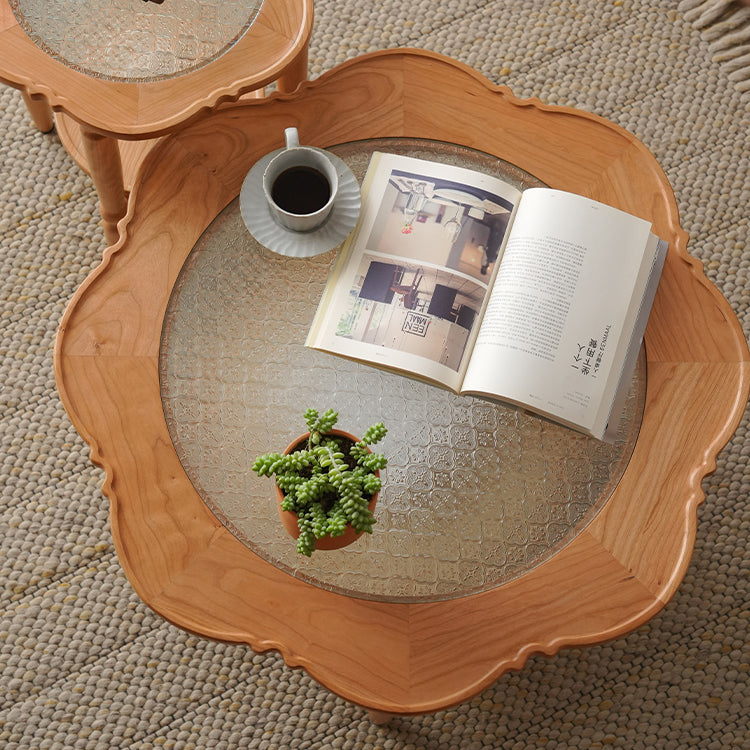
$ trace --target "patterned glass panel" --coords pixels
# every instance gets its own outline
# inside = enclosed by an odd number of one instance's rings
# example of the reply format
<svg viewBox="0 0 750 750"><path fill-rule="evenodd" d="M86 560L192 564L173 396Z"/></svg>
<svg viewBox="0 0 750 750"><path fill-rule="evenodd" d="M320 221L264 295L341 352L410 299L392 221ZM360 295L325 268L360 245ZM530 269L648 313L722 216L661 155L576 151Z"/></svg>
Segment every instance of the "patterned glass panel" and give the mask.
<svg viewBox="0 0 750 750"><path fill-rule="evenodd" d="M207 64L222 54L244 34L254 21L263 0L165 0L161 3L127 0L9 0L13 11L22 27L33 41L49 55L71 68L95 77L133 82L155 80L188 72Z"/></svg>
<svg viewBox="0 0 750 750"><path fill-rule="evenodd" d="M187 259L169 302L163 333L160 366L162 398L170 433L183 466L202 498L224 524L253 551L288 573L327 589L360 597L396 601L419 601L456 597L491 588L525 573L554 554L584 528L610 496L630 458L640 425L645 391L645 359L642 355L631 388L622 440L610 446L501 403L456 395L421 382L306 348L304 342L332 264L333 252L305 260L276 255L256 243L244 226L236 199L213 222ZM381 419L390 429L380 448L389 458L373 531L344 550L301 556L279 522L272 480L257 477L249 468L257 454L282 449L305 429L302 414L306 407L338 409L340 428L357 433ZM542 183L485 154L454 146L397 139L347 144L333 148L361 181L374 148L445 161L494 173L523 188Z"/></svg>

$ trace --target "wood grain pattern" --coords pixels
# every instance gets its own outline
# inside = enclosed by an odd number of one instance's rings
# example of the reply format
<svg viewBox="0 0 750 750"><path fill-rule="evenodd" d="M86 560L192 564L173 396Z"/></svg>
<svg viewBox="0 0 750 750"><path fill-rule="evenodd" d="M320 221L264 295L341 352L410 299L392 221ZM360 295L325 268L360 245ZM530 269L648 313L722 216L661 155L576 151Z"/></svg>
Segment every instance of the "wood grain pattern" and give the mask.
<svg viewBox="0 0 750 750"><path fill-rule="evenodd" d="M99 195L106 239L110 244L118 240L117 222L124 216L128 190L131 186L132 162L143 157L148 149L123 147L130 152L124 159L127 171L124 176L118 151L100 141L95 148L94 136L126 140L151 140L170 132L224 102L231 101L276 81L280 91L293 91L307 76L307 49L313 22L313 0L265 0L254 22L245 34L221 56L204 66L186 74L151 82L132 82L112 81L83 74L58 62L41 50L22 29L10 7L9 0L0 0L0 81L20 89L30 106L31 115L40 130L50 129L49 108L72 119L61 130L61 139L79 165L92 176Z"/></svg>
<svg viewBox="0 0 750 750"><path fill-rule="evenodd" d="M750 355L736 316L688 253L671 188L654 158L632 135L594 115L517 99L467 67L432 53L395 49L350 61L294 92L225 107L162 140L147 156L133 189L122 237L75 295L62 320L55 348L56 375L61 397L77 428L92 447L92 459L106 469L105 491L112 503L113 530L126 573L146 602L171 622L207 637L246 643L259 651L276 648L290 666L300 666L333 691L372 710L375 716L433 711L465 701L510 669L519 669L532 652L554 653L564 646L590 644L621 635L652 617L675 592L691 556L702 478L715 468L715 455L732 434L744 410L750 386ZM298 126L302 141L323 147L346 141L387 136L405 136L449 141L479 149L514 163L555 187L580 192L650 219L671 246L664 278L646 335L648 385L643 427L632 459L614 494L592 523L562 551L520 578L483 593L442 602L386 603L349 598L302 583L256 556L214 520L180 469L165 426L158 393L157 362L161 325L170 293L184 259L217 212L239 193L243 178L257 158L281 145L284 127Z"/></svg>
<svg viewBox="0 0 750 750"><path fill-rule="evenodd" d="M22 95L27 108L36 126L41 132L46 133L52 130L54 126L54 120L53 113L46 99L42 97L32 98L26 91L22 91Z"/></svg>
<svg viewBox="0 0 750 750"><path fill-rule="evenodd" d="M153 139L127 140L118 140L122 175L122 184L126 193L130 192L134 184L137 171L148 152L158 143L159 137ZM55 129L66 151L83 170L90 174L89 161L86 155L83 142L82 127L74 120L62 112L53 113Z"/></svg>
<svg viewBox="0 0 750 750"><path fill-rule="evenodd" d="M153 82L127 82L111 81L82 74L56 61L41 50L22 30L10 7L9 0L0 0L0 81L25 90L31 95L45 95L54 111L63 111L80 123L104 134L121 138L149 138L169 132L201 112L212 108L222 101L234 101L241 95L277 80L290 65L299 67L299 56L305 56L313 21L313 0L265 0L254 22L248 30L227 52L203 67L185 74Z"/></svg>

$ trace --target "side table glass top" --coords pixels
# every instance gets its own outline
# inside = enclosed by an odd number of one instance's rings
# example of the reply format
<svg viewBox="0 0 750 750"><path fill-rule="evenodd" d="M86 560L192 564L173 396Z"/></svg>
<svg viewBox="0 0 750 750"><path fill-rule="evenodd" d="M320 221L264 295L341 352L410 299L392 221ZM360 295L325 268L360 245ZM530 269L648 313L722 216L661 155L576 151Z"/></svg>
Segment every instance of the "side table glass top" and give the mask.
<svg viewBox="0 0 750 750"><path fill-rule="evenodd" d="M49 55L70 68L94 77L131 82L156 80L189 72L207 64L221 55L239 39L254 22L263 0L167 0L160 4L138 0L61 0L51 3L46 0L10 0L10 4L21 26L33 41Z"/></svg>
<svg viewBox="0 0 750 750"><path fill-rule="evenodd" d="M162 400L170 435L187 474L206 504L229 530L254 552L284 571L320 587L352 596L389 601L424 601L451 598L486 590L524 574L570 542L606 502L628 464L638 434L645 397L645 357L641 356L631 389L621 440L611 446L500 403L465 397L407 378L306 348L304 342L334 258L334 252L303 260L270 253L248 234L235 199L211 224L188 258L175 285L165 317L159 366ZM257 477L249 468L257 454L282 449L305 428L302 412L308 407L338 409L340 428L356 433L382 419L390 431L379 447L388 458L373 531L346 549L301 556L279 522L272 480ZM385 139L332 147L361 182L374 149L451 162L497 175L523 189L542 183L493 157L461 147L406 139Z"/></svg>

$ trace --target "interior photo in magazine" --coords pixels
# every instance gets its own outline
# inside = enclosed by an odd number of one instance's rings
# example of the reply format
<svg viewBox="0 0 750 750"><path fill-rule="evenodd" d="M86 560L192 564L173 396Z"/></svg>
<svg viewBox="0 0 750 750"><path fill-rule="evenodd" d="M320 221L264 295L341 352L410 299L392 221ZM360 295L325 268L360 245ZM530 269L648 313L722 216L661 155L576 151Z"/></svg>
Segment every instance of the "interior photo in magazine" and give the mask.
<svg viewBox="0 0 750 750"><path fill-rule="evenodd" d="M368 250L362 257L350 291L350 307L344 311L335 330L338 336L425 357L458 371L468 339L487 291L487 285L503 242L513 208L512 201L483 188L442 178L393 169L390 175L365 243Z"/></svg>

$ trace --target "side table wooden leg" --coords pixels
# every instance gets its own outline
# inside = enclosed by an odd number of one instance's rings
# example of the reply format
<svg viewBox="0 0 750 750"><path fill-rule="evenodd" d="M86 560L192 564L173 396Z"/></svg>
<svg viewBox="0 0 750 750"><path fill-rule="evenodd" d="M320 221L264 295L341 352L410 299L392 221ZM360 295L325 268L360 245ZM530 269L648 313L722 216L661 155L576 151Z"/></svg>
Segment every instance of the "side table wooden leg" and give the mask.
<svg viewBox="0 0 750 750"><path fill-rule="evenodd" d="M90 130L86 126L81 126L82 142L90 173L100 199L100 210L103 220L105 237L110 245L118 240L117 222L125 215L127 208L127 194L124 187L122 165L118 141Z"/></svg>
<svg viewBox="0 0 750 750"><path fill-rule="evenodd" d="M387 723L397 715L391 713L367 709L367 712L370 718L373 723L379 725L383 725Z"/></svg>
<svg viewBox="0 0 750 750"><path fill-rule="evenodd" d="M306 46L298 55L285 69L277 81L277 87L280 92L285 93L291 93L298 87L301 82L308 79L308 47Z"/></svg>
<svg viewBox="0 0 750 750"><path fill-rule="evenodd" d="M46 98L33 98L24 90L22 94L25 103L31 117L35 125L41 132L46 133L51 131L54 126L54 120L52 110Z"/></svg>

